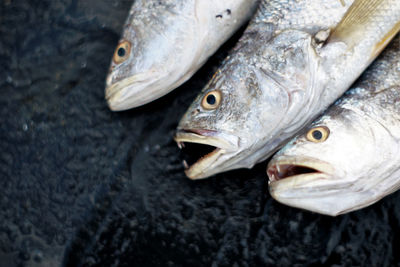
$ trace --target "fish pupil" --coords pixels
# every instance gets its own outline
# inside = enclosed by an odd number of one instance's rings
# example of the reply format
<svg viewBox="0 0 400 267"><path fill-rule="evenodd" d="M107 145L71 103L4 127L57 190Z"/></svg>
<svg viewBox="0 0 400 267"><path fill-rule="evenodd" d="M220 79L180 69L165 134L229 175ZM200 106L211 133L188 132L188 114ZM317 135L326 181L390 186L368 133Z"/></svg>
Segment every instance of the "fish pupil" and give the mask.
<svg viewBox="0 0 400 267"><path fill-rule="evenodd" d="M126 53L125 49L121 47L121 48L118 49L117 53L119 57L124 57Z"/></svg>
<svg viewBox="0 0 400 267"><path fill-rule="evenodd" d="M317 140L321 140L322 138L322 132L318 130L314 130L316 131L313 131L312 135L314 139L315 138Z"/></svg>
<svg viewBox="0 0 400 267"><path fill-rule="evenodd" d="M207 103L210 105L214 105L216 103L216 99L214 95L208 95L206 101L207 99Z"/></svg>

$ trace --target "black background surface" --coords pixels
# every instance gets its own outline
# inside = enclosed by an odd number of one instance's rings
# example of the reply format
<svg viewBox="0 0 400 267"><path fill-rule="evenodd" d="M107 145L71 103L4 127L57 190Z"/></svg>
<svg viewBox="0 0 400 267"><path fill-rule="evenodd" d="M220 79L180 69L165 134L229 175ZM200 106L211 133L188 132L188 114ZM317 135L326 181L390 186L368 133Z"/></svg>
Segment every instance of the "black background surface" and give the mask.
<svg viewBox="0 0 400 267"><path fill-rule="evenodd" d="M90 0L1 0L0 8L0 266L200 266L321 265L399 266L400 252L400 193L395 193L369 208L336 218L332 218L283 206L271 199L267 191L266 163L259 164L252 170L239 170L219 175L210 179L194 182L184 177L180 151L172 139L173 133L180 118L237 39L238 35L226 45L189 81L166 97L134 110L117 113L109 111L104 100L104 83L110 60L132 1Z"/></svg>

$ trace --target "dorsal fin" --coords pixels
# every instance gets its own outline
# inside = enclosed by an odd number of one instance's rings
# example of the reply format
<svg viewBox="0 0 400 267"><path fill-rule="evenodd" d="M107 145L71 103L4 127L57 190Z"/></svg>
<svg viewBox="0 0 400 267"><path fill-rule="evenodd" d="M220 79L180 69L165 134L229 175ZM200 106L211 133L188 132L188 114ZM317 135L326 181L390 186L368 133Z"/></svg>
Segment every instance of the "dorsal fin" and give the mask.
<svg viewBox="0 0 400 267"><path fill-rule="evenodd" d="M388 12L387 11L393 2L394 9L397 5L395 0L355 0L341 21L332 32L328 41L340 41L346 43L349 48L362 41L364 37L364 33L368 28L378 24L380 20L388 19L386 16ZM396 34L400 30L400 25L398 22L395 27L382 39L382 47L378 47L379 53L383 48Z"/></svg>

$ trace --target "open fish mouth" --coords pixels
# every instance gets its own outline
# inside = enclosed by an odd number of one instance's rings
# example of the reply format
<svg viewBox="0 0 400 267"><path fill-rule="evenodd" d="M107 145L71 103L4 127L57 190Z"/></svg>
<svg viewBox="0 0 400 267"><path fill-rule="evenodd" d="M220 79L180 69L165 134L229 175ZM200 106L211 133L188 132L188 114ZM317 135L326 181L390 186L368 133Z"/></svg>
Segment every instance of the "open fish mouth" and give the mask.
<svg viewBox="0 0 400 267"><path fill-rule="evenodd" d="M273 160L269 163L267 170L267 174L269 178L270 186L276 186L279 182L283 186L297 187L322 178L330 177L334 171L332 166L325 162L316 159L303 157L296 157L292 158L288 158Z"/></svg>
<svg viewBox="0 0 400 267"><path fill-rule="evenodd" d="M183 162L185 169L185 174L191 179L202 179L214 174L214 168L219 165L224 156L230 152L236 151L238 147L238 142L239 138L233 135L227 134L212 130L196 129L179 129L174 138L177 143L179 148L185 150L187 158Z"/></svg>

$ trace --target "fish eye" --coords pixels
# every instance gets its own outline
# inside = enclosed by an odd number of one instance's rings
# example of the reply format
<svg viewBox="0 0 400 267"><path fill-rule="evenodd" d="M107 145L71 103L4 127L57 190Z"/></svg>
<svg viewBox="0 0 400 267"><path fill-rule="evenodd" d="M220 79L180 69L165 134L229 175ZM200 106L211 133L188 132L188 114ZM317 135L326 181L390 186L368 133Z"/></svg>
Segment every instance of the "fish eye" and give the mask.
<svg viewBox="0 0 400 267"><path fill-rule="evenodd" d="M202 107L207 110L212 110L217 108L220 104L222 97L221 92L217 90L215 90L206 94L203 98L201 104Z"/></svg>
<svg viewBox="0 0 400 267"><path fill-rule="evenodd" d="M120 57L124 57L126 53L125 49L122 47L120 47L117 52L118 56Z"/></svg>
<svg viewBox="0 0 400 267"><path fill-rule="evenodd" d="M316 143L324 142L328 137L330 133L329 128L328 128L324 126L320 126L313 128L308 131L306 136L307 140Z"/></svg>
<svg viewBox="0 0 400 267"><path fill-rule="evenodd" d="M130 42L126 41L122 41L117 47L114 54L113 61L117 64L119 64L123 62L128 58L130 54L131 46Z"/></svg>

